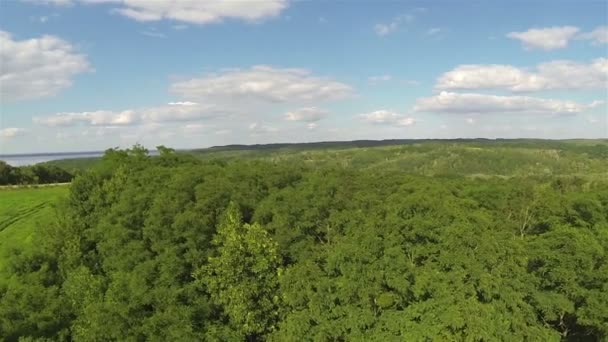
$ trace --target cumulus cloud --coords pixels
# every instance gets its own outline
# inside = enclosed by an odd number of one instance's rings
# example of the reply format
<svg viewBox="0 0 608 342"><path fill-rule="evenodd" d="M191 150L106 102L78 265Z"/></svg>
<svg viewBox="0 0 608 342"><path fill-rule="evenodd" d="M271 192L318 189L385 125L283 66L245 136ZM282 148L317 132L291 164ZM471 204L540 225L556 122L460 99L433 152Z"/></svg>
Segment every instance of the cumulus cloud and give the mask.
<svg viewBox="0 0 608 342"><path fill-rule="evenodd" d="M407 117L401 114L399 114L393 111L385 110L379 110L359 115L359 118L363 121L367 123L383 125L402 126L410 126L415 124L416 120L411 117Z"/></svg>
<svg viewBox="0 0 608 342"><path fill-rule="evenodd" d="M34 118L35 123L52 127L61 126L73 126L81 123L86 125L95 126L116 126L131 125L139 122L140 116L134 110L127 110L118 112L99 110L100 111L84 112L66 112L58 113L52 116L43 118Z"/></svg>
<svg viewBox="0 0 608 342"><path fill-rule="evenodd" d="M441 92L440 94L430 97L418 99L414 107L414 112L426 112L460 114L490 114L494 113L515 114L578 114L591 107L590 106L571 101L538 98L525 96L502 96L468 93L463 93Z"/></svg>
<svg viewBox="0 0 608 342"><path fill-rule="evenodd" d="M386 82L392 80L392 76L390 75L380 75L378 76L372 76L368 78L368 81L372 84L376 84L382 82Z"/></svg>
<svg viewBox="0 0 608 342"><path fill-rule="evenodd" d="M374 27L374 31L375 31L377 35L382 36L388 35L390 33L395 31L398 27L398 23L394 21L393 22L386 24L376 24Z"/></svg>
<svg viewBox="0 0 608 342"><path fill-rule="evenodd" d="M171 85L170 91L180 96L190 98L206 98L236 100L254 100L273 103L290 102L312 102L341 99L352 94L352 88L348 85L326 77L313 76L310 71L302 69L278 68L260 65L246 70L238 69L227 70L221 73L206 75L202 77L177 82Z"/></svg>
<svg viewBox="0 0 608 342"><path fill-rule="evenodd" d="M0 129L0 138L7 139L16 138L14 137L25 135L28 131L29 130L23 128L9 127L10 128L6 128Z"/></svg>
<svg viewBox="0 0 608 342"><path fill-rule="evenodd" d="M315 107L310 107L306 108L302 108L292 111L285 113L285 120L292 121L299 121L312 123L318 121L322 119L328 115L328 111Z"/></svg>
<svg viewBox="0 0 608 342"><path fill-rule="evenodd" d="M73 78L78 74L92 70L85 55L78 53L71 44L55 36L45 35L39 38L23 40L15 40L8 32L0 31L0 102L6 102L46 97L55 95L64 89L71 86Z"/></svg>
<svg viewBox="0 0 608 342"><path fill-rule="evenodd" d="M576 38L580 40L590 40L595 45L608 44L608 26L599 26L590 32L579 34Z"/></svg>
<svg viewBox="0 0 608 342"><path fill-rule="evenodd" d="M197 123L193 123L189 124L186 124L183 128L183 132L188 135L191 135L198 134L202 133L208 129L208 126L203 124Z"/></svg>
<svg viewBox="0 0 608 342"><path fill-rule="evenodd" d="M507 38L515 39L521 41L526 49L531 49L553 50L567 47L570 40L579 32L579 28L572 26L563 26L559 27L555 26L556 27L540 28L533 28L523 32L511 32L507 34Z"/></svg>
<svg viewBox="0 0 608 342"><path fill-rule="evenodd" d="M380 36L385 36L398 30L400 26L404 23L410 23L414 20L414 16L411 14L404 14L393 18L390 22L384 23L380 23L376 24L373 28L376 34Z"/></svg>
<svg viewBox="0 0 608 342"><path fill-rule="evenodd" d="M110 111L104 110L84 112L64 112L49 116L33 118L35 123L51 127L83 125L88 126L126 126L144 123L175 122L193 121L210 118L219 115L222 111L211 105L202 105L192 102L173 102L163 106L146 108L139 110Z"/></svg>
<svg viewBox="0 0 608 342"><path fill-rule="evenodd" d="M256 122L249 125L249 130L252 134L257 135L272 133L278 132L278 129L274 127Z"/></svg>
<svg viewBox="0 0 608 342"><path fill-rule="evenodd" d="M539 64L535 70L531 71L513 66L492 64L488 65L461 65L439 77L435 89L444 90L502 89L517 92L527 92L557 89L602 89L606 87L608 82L608 58L598 58L589 63L583 63L565 60L560 60Z"/></svg>
<svg viewBox="0 0 608 342"><path fill-rule="evenodd" d="M26 1L58 5L69 5L78 3L89 4L110 3L115 5L114 12L137 21L146 22L152 21L169 20L201 25L220 22L225 19L238 19L255 22L265 18L277 16L288 6L288 0L267 0L263 1L247 0L238 1L230 0L199 1L187 0L81 0L26 0Z"/></svg>

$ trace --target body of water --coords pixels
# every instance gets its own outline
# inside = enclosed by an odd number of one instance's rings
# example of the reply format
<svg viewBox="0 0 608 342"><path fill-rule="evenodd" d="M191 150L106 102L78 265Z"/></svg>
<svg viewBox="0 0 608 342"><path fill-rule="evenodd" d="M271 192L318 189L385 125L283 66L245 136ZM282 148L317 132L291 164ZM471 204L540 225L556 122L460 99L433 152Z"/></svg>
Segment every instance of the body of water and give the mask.
<svg viewBox="0 0 608 342"><path fill-rule="evenodd" d="M4 161L12 166L17 166L32 165L37 163L46 162L54 160L66 159L83 158L101 157L104 152L102 151L95 152L82 152L60 153L49 153L27 154L16 154L0 155L0 160Z"/></svg>

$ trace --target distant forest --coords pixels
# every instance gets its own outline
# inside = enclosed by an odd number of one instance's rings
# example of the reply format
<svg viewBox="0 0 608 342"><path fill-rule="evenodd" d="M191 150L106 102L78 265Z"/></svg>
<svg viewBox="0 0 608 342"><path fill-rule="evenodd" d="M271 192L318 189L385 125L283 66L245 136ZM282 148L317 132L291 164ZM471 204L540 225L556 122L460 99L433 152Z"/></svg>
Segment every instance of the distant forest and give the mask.
<svg viewBox="0 0 608 342"><path fill-rule="evenodd" d="M70 182L74 176L74 174L57 165L49 164L39 164L28 166L13 167L5 162L0 160L0 185L24 185L45 184Z"/></svg>
<svg viewBox="0 0 608 342"><path fill-rule="evenodd" d="M180 153L162 146L154 158L140 145L127 150L109 149L101 159L76 172L66 200L57 204L55 219L40 223L32 237L35 250L12 249L0 282L0 334L6 341L606 341L608 337L608 145L607 141L471 141L412 141L376 146L371 142L262 147L226 147ZM62 162L48 163L61 168Z"/></svg>

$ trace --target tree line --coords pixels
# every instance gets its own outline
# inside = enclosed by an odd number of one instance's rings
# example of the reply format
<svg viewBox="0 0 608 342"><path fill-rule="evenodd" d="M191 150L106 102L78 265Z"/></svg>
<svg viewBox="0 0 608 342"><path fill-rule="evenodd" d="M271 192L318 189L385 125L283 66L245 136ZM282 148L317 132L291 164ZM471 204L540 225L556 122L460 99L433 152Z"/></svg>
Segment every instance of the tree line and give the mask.
<svg viewBox="0 0 608 342"><path fill-rule="evenodd" d="M69 182L73 179L74 174L64 169L52 164L37 164L29 166L21 166L15 167L10 165L5 162L0 160L0 185L32 185L39 184L62 183Z"/></svg>
<svg viewBox="0 0 608 342"><path fill-rule="evenodd" d="M200 160L160 146L160 156L153 158L137 145L129 150L108 150L100 162L73 180L68 200L58 207L56 222L45 222L33 237L40 248L29 254L16 248L7 263L11 280L0 287L0 335L8 341L425 341L445 340L472 341L519 340L542 341L601 341L608 338L608 181L564 175L477 178L449 175L432 177L390 169L330 166L312 167L304 161L226 160Z"/></svg>

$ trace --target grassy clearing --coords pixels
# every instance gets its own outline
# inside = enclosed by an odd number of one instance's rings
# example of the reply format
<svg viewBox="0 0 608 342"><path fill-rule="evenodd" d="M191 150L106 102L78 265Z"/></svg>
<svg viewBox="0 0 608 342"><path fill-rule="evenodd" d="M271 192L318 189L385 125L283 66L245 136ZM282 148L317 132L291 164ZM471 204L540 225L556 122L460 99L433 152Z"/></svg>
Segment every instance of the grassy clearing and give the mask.
<svg viewBox="0 0 608 342"><path fill-rule="evenodd" d="M32 248L32 236L36 226L52 223L55 212L55 204L61 199L67 196L69 187L65 186L58 186L56 187L24 188L12 189L0 189L0 281L2 281L2 273L5 266L5 262L7 255L12 248L17 248L26 250Z"/></svg>

